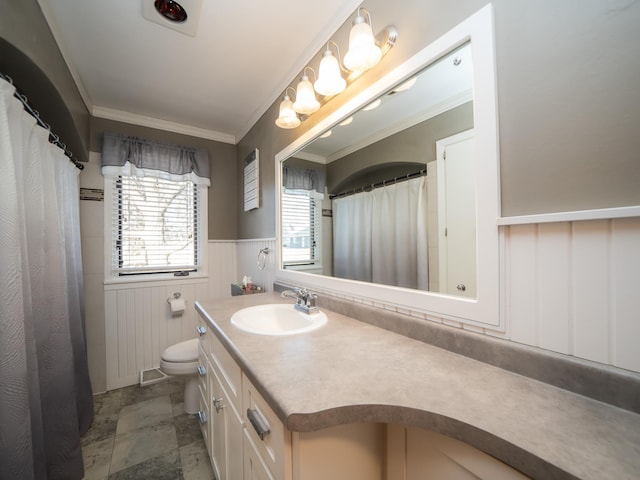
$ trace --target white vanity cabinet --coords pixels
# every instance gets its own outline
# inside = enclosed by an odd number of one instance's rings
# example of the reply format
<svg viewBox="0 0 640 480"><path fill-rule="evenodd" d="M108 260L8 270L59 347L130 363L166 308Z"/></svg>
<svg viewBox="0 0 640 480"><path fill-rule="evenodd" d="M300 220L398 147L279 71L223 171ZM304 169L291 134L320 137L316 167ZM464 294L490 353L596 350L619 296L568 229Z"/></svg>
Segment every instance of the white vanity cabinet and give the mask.
<svg viewBox="0 0 640 480"><path fill-rule="evenodd" d="M516 480L527 478L507 465L471 446L431 431L400 425L376 423L354 423L335 426L312 432L292 432L288 430L255 386L227 351L211 327L200 317L201 326L207 330L200 337L200 363L203 368L200 385L202 430L217 480L353 480L381 480L388 479L421 480L425 478Z"/></svg>
<svg viewBox="0 0 640 480"><path fill-rule="evenodd" d="M200 323L198 330L200 337L199 373L200 377L200 400L201 410L199 414L201 429L217 480L233 480L242 478L243 465L242 446L242 418L240 414L240 395L241 373L239 368L224 349L202 317L198 317Z"/></svg>

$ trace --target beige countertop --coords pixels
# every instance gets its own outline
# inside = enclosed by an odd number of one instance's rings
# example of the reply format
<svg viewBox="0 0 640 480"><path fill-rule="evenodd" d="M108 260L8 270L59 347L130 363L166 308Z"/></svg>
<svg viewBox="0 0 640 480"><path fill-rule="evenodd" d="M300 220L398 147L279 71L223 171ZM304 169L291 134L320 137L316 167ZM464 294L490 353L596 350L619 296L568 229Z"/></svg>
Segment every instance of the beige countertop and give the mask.
<svg viewBox="0 0 640 480"><path fill-rule="evenodd" d="M287 336L265 336L243 332L230 323L230 316L240 308L266 303L293 303L275 294L262 294L199 302L196 307L210 323L215 333L290 431L312 431L344 423L367 422L400 423L434 430L466 442L504 461L534 478L640 479L640 415L388 331L324 309L328 317L327 325L312 332Z"/></svg>

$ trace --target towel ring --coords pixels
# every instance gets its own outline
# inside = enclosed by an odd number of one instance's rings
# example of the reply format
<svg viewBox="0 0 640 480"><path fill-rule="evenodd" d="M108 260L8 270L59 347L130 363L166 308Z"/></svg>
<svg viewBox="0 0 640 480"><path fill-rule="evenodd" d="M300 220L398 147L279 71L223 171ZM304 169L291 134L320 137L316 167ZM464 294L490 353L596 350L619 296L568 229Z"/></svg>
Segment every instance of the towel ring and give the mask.
<svg viewBox="0 0 640 480"><path fill-rule="evenodd" d="M266 247L259 250L257 260L257 266L259 270L264 270L266 263L267 256L269 252L269 249L270 248Z"/></svg>

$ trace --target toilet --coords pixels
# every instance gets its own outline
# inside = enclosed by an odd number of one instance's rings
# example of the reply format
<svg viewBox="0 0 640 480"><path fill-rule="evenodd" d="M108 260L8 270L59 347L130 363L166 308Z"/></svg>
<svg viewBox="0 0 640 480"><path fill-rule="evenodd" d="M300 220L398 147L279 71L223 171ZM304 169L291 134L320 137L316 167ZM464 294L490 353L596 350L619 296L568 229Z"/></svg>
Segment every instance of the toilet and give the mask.
<svg viewBox="0 0 640 480"><path fill-rule="evenodd" d="M196 414L199 409L199 399L197 369L199 364L198 359L198 352L199 338L185 341L170 346L161 354L160 370L170 376L185 376L184 409L187 414Z"/></svg>

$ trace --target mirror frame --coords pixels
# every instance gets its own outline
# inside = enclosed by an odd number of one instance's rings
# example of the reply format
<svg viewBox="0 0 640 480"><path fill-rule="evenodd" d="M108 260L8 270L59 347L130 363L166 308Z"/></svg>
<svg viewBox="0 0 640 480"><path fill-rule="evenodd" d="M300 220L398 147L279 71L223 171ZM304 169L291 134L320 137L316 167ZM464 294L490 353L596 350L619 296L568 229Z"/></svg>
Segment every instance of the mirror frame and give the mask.
<svg viewBox="0 0 640 480"><path fill-rule="evenodd" d="M501 277L502 239L497 222L500 217L499 163L499 148L493 17L493 9L490 3L456 26L367 88L356 95L281 151L275 155L276 197L277 270L275 277L276 281L309 288L318 292L407 313L411 313L469 324L494 330L504 331L504 320L500 301L501 293ZM478 288L475 300L432 292L409 289L283 269L281 261L282 244L280 195L282 182L282 163L322 133L398 84L414 75L447 53L470 40L473 63L474 127L476 134L475 157L476 171L477 267Z"/></svg>

